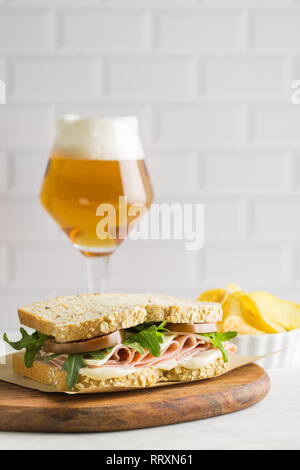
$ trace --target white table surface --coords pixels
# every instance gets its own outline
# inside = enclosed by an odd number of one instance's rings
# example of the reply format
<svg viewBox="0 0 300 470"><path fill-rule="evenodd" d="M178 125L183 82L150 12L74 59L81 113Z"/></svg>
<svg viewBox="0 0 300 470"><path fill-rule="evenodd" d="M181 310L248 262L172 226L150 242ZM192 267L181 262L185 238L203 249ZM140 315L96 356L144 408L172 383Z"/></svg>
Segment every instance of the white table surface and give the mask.
<svg viewBox="0 0 300 470"><path fill-rule="evenodd" d="M241 411L221 416L180 424L138 430L115 432L78 434L49 434L5 432L0 432L0 449L99 449L116 450L145 449L276 449L300 449L300 365L298 364L281 369L272 369L268 371L271 381L271 390L264 400L253 406Z"/></svg>

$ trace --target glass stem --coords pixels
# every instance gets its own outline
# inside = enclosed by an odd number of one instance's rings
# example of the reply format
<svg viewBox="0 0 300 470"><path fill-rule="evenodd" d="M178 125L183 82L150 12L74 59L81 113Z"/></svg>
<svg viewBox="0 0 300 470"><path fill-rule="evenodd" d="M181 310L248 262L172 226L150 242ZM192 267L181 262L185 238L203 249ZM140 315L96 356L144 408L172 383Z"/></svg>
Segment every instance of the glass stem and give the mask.
<svg viewBox="0 0 300 470"><path fill-rule="evenodd" d="M102 293L106 291L106 287L108 271L109 256L102 256L100 257L86 257L87 268L88 282L88 289L89 293Z"/></svg>

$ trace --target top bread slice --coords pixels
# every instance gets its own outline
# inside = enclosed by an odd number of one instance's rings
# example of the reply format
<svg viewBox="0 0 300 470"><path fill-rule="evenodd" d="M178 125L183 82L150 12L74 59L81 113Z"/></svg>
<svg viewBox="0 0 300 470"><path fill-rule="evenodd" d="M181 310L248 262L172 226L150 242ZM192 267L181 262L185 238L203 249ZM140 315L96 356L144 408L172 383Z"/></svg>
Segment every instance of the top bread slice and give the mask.
<svg viewBox="0 0 300 470"><path fill-rule="evenodd" d="M165 321L175 323L202 323L219 322L222 318L222 308L220 304L216 303L194 301L158 294L116 294L83 294L68 296L60 296L53 299L28 305L18 310L20 322L24 325L35 329L45 334L53 336L57 342L67 342L91 338L120 329L128 328L147 321Z"/></svg>

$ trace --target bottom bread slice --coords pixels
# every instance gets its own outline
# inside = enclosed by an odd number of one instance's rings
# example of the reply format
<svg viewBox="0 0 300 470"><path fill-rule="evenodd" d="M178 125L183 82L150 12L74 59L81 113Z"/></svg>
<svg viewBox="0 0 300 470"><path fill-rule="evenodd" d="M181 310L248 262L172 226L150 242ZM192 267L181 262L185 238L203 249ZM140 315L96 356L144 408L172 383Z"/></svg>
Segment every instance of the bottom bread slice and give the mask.
<svg viewBox="0 0 300 470"><path fill-rule="evenodd" d="M95 380L83 375L79 374L78 380L73 391L80 391L97 387L105 388L107 392L117 387L138 387L143 388L152 386L159 383L190 381L201 380L218 376L224 374L228 368L228 363L224 363L223 359L220 357L210 363L198 369L190 369L178 366L170 370L164 370L157 368L150 367L141 369L122 377L111 378L104 380ZM41 360L35 360L31 368L27 368L24 363L24 353L15 353L13 356L13 368L16 373L41 383L55 386L58 391L68 391L66 384L66 373L57 367Z"/></svg>

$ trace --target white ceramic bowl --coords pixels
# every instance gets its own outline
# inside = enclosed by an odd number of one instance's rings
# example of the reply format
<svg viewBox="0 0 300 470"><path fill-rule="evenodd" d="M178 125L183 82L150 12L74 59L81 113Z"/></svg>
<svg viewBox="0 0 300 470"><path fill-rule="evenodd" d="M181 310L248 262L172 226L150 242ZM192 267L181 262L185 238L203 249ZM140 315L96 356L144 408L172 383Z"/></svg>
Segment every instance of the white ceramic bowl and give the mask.
<svg viewBox="0 0 300 470"><path fill-rule="evenodd" d="M275 334L253 335L240 335L233 340L232 340L238 347L238 353L242 355L265 355L277 351L281 351L275 354L257 361L258 364L265 368L277 368L286 366L290 364L300 363L300 328L288 332Z"/></svg>

